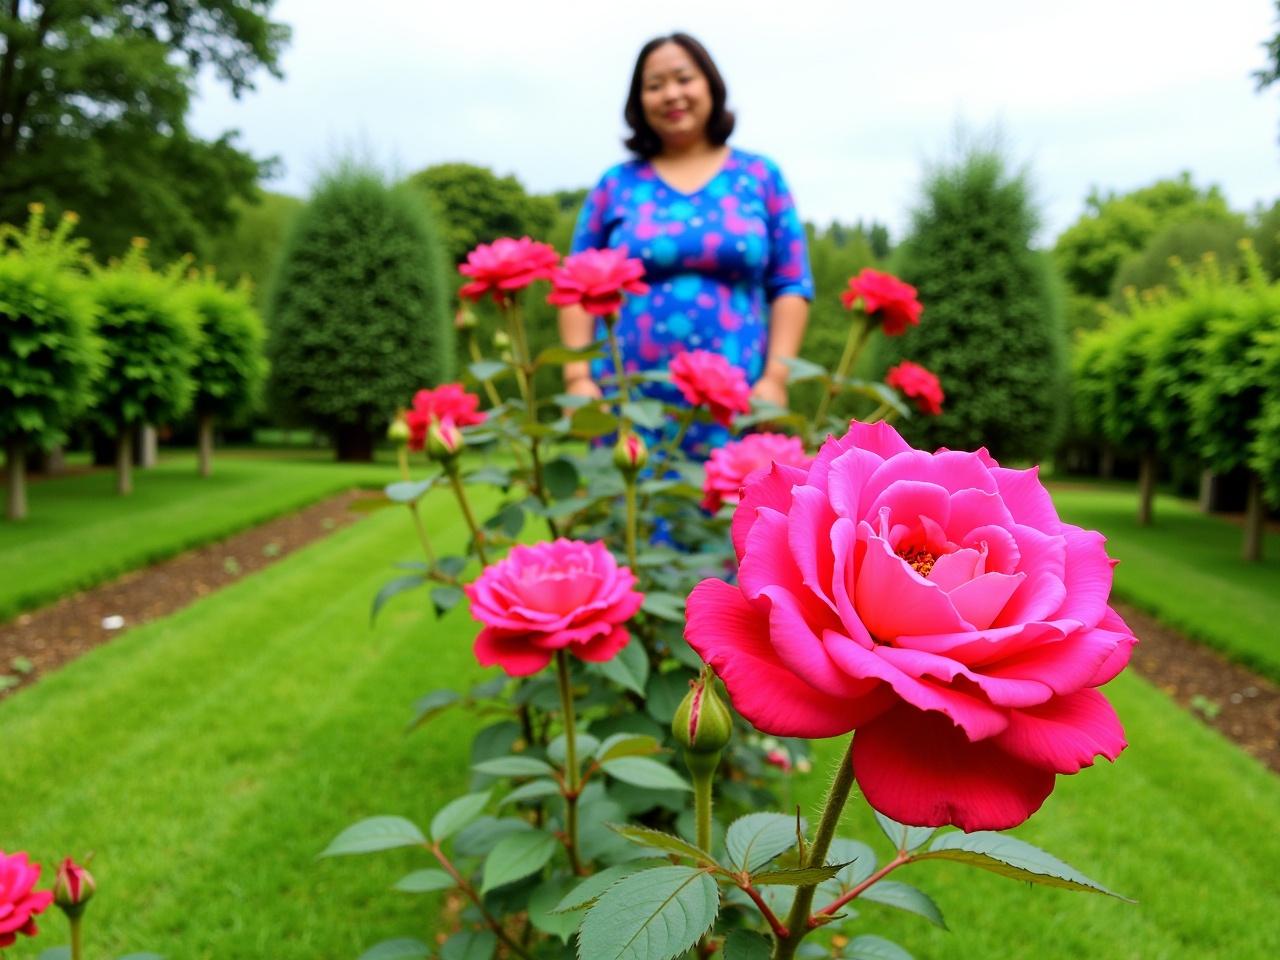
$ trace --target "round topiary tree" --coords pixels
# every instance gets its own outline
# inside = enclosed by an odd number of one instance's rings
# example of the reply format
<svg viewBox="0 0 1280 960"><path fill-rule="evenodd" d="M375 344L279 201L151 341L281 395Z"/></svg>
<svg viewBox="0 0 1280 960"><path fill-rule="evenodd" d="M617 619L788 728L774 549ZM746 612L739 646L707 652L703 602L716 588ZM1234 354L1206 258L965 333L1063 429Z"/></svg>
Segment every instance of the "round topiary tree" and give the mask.
<svg viewBox="0 0 1280 960"><path fill-rule="evenodd" d="M92 400L92 382L99 372L101 357L93 326L96 308L82 276L74 271L83 258L83 244L69 238L75 219L66 215L52 233L44 228L43 209L34 205L25 231L0 231L0 380L0 438L6 453L8 480L6 516L13 521L27 516L25 476L27 453L34 448L46 449L62 441L64 432Z"/></svg>
<svg viewBox="0 0 1280 960"><path fill-rule="evenodd" d="M920 324L902 336L881 340L880 360L885 367L907 358L936 372L948 396L941 416L915 419L902 426L917 445L971 448L986 445L997 458L1038 458L1050 451L1064 419L1066 370L1062 296L1049 257L1030 248L1037 221L1024 175L1010 175L999 152L973 148L954 165L936 169L926 179L923 203L915 211L910 235L899 248L893 264L896 274L917 287L925 311Z"/></svg>
<svg viewBox="0 0 1280 960"><path fill-rule="evenodd" d="M269 314L270 399L285 415L330 433L339 460L371 459L374 441L396 410L403 406L416 389L450 377L453 361L453 326L449 310L444 248L424 202L406 189L389 187L378 173L346 164L325 178L293 224L271 284Z"/></svg>
<svg viewBox="0 0 1280 960"><path fill-rule="evenodd" d="M193 390L191 370L199 337L199 322L172 277L153 272L145 262L145 241L137 239L125 259L95 273L91 290L100 310L96 328L103 344L107 364L97 392L94 415L103 429L116 437L117 491L124 496L132 492L132 434L137 425L162 423L180 417L189 407Z"/></svg>
<svg viewBox="0 0 1280 960"><path fill-rule="evenodd" d="M193 392L192 406L198 425L198 470L203 477L211 475L215 420L235 417L251 409L258 399L266 371L264 325L252 302L251 288L246 282L232 289L217 281L211 271L191 279L184 287L183 295L198 321L200 335L192 368Z"/></svg>

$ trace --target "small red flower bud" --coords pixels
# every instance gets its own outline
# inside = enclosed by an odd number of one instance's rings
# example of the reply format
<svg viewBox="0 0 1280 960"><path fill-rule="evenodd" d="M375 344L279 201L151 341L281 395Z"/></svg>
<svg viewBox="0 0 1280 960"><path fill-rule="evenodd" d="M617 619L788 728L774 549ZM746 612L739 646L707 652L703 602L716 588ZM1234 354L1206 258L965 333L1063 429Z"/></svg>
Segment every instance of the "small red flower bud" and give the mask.
<svg viewBox="0 0 1280 960"><path fill-rule="evenodd" d="M465 442L460 430L450 418L433 422L428 430L426 447L428 456L433 460L452 461L461 451Z"/></svg>
<svg viewBox="0 0 1280 960"><path fill-rule="evenodd" d="M387 439L397 445L405 445L409 443L411 436L411 429L402 412L390 424L387 431Z"/></svg>
<svg viewBox="0 0 1280 960"><path fill-rule="evenodd" d="M613 458L615 466L625 474L634 474L646 466L648 459L648 449L643 439L638 433L630 432L619 437L614 449Z"/></svg>
<svg viewBox="0 0 1280 960"><path fill-rule="evenodd" d="M78 864L68 856L60 864L57 869L53 891L55 903L70 917L76 917L81 913L95 892L96 886L94 879L86 868Z"/></svg>

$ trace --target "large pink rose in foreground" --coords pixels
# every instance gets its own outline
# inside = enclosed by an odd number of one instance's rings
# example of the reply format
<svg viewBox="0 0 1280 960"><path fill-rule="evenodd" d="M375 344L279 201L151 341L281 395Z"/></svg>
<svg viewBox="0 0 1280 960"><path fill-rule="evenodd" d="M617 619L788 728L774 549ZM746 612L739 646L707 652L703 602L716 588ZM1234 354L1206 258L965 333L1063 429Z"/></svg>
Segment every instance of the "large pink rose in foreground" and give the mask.
<svg viewBox="0 0 1280 960"><path fill-rule="evenodd" d="M766 470L775 462L797 467L807 466L810 460L799 438L773 433L750 434L713 450L705 466L702 508L712 512L718 511L723 504L737 504L742 486L756 473Z"/></svg>
<svg viewBox="0 0 1280 960"><path fill-rule="evenodd" d="M483 666L499 665L511 676L527 676L547 666L557 650L564 649L583 660L599 662L611 659L627 644L630 636L624 625L642 605L643 594L633 590L637 579L628 567L619 566L603 544L560 539L531 546L515 546L504 559L487 567L476 581L463 588L471 603L471 615L485 626L475 641L475 655Z"/></svg>
<svg viewBox="0 0 1280 960"><path fill-rule="evenodd" d="M724 356L705 350L692 350L680 353L670 362L669 371L673 385L679 389L686 402L695 407L704 406L708 408L714 420L725 427L731 426L733 414L750 412L750 390L743 371L729 362Z"/></svg>
<svg viewBox="0 0 1280 960"><path fill-rule="evenodd" d="M0 948L11 946L19 933L33 937L37 932L34 917L46 909L53 900L53 893L49 891L35 891L34 887L39 878L40 866L30 863L26 853L18 853L10 855L0 849Z"/></svg>
<svg viewBox="0 0 1280 960"><path fill-rule="evenodd" d="M688 598L686 638L724 681L736 708L760 730L779 736L830 737L854 730L853 770L870 805L898 821L919 826L956 825L966 830L1009 828L1027 819L1052 791L1057 774L1073 774L1100 755L1113 760L1127 744L1112 706L1095 690L1125 667L1136 638L1108 604L1113 567L1101 535L1062 522L1035 471L1000 468L985 452L915 451L888 424L853 424L844 438L828 440L808 470L779 465L746 486L731 531L740 564L738 585L705 579Z"/></svg>

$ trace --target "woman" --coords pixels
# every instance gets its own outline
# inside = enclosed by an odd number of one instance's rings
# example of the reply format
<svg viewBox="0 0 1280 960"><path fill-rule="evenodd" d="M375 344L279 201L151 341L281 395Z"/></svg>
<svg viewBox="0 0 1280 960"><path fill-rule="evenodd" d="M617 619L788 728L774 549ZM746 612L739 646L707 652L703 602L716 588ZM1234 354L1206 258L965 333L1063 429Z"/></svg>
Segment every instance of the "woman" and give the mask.
<svg viewBox="0 0 1280 960"><path fill-rule="evenodd" d="M573 252L592 247L626 247L631 256L643 259L650 293L627 299L617 326L628 371L666 369L672 357L687 349L716 351L744 371L756 398L784 407L787 401L787 358L796 356L806 326L813 289L804 231L780 172L769 159L728 146L735 119L727 108L725 84L705 48L691 36L679 33L649 41L641 50L634 69L624 115L633 132L626 144L636 157L608 170L586 200L572 243ZM606 360L565 366L566 392L599 399L599 380L613 375L612 362ZM561 338L568 347L582 347L605 335L580 308L565 308L560 315ZM724 429L699 424L684 443L687 450L701 456L724 439ZM669 385L642 384L646 394L677 404L681 398Z"/></svg>

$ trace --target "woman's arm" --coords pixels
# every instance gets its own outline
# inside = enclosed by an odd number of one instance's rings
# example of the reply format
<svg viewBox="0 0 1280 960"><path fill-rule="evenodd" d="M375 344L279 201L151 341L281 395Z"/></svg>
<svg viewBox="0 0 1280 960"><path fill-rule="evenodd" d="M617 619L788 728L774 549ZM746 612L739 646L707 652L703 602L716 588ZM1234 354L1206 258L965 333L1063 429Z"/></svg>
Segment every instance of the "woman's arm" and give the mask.
<svg viewBox="0 0 1280 960"><path fill-rule="evenodd" d="M565 347L572 349L583 349L594 341L594 319L579 306L567 306L559 311L558 323L561 341ZM596 399L602 398L601 388L591 379L589 361L579 361L565 364L563 370L566 393Z"/></svg>
<svg viewBox="0 0 1280 960"><path fill-rule="evenodd" d="M771 303L770 314L768 355L763 375L753 388L753 397L783 407L787 406L787 383L790 370L784 359L797 357L808 321L809 303L805 297L794 294L783 294Z"/></svg>

